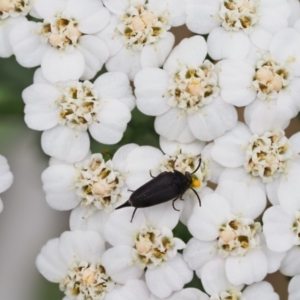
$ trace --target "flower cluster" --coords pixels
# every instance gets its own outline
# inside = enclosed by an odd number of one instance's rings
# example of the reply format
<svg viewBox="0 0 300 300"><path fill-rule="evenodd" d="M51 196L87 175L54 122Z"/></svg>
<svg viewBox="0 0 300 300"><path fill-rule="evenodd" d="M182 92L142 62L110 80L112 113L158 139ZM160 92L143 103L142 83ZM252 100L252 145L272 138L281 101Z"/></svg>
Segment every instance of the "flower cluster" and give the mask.
<svg viewBox="0 0 300 300"><path fill-rule="evenodd" d="M43 151L51 157L48 168L41 174L47 204L56 210L70 210L70 230L45 244L35 262L41 274L50 281L58 283L65 296L64 300L140 300L175 299L208 300L279 299L272 286L264 280L267 274L280 270L285 276L294 276L289 285L289 300L299 299L300 261L300 187L298 181L300 170L300 132L286 137L285 129L300 110L300 2L284 0L213 0L207 1L185 0L37 0L33 1L3 0L0 5L0 57L14 56L23 67L37 67L33 84L24 90L22 96L25 103L25 121L28 127L42 132L41 143ZM90 136L99 143L111 145L121 142L135 107L143 114L155 117L154 128L159 137L160 148L132 143L121 146L110 158L90 151ZM0 156L0 193L11 184L12 178L5 159ZM197 35L182 39L174 48L175 38L171 28L184 25ZM184 288L196 275L201 279L203 289ZM188 240L177 234L178 223L193 236ZM239 121L236 107L244 107L243 122ZM266 210L268 200L273 205Z"/></svg>

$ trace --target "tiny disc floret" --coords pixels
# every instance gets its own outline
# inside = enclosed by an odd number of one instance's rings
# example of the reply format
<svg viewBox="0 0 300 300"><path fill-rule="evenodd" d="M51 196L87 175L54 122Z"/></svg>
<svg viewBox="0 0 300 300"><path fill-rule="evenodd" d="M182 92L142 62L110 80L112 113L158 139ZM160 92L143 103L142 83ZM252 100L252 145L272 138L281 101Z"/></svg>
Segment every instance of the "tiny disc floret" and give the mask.
<svg viewBox="0 0 300 300"><path fill-rule="evenodd" d="M59 123L62 125L66 125L71 128L78 130L83 131L87 130L89 125L93 122L99 122L97 119L97 113L100 107L100 104L98 96L98 92L93 88L93 84L88 81L82 82L84 83L78 82L69 86L65 86L60 87L61 96L55 101L59 108Z"/></svg>
<svg viewBox="0 0 300 300"><path fill-rule="evenodd" d="M10 17L16 17L22 15L27 15L31 8L31 0L1 0L0 5L0 21L6 19Z"/></svg>
<svg viewBox="0 0 300 300"><path fill-rule="evenodd" d="M242 30L246 32L246 33L251 32L252 28L259 22L258 12L259 8L259 0L222 0L220 9L219 13L219 17L221 20L222 25L226 30L231 31L235 31Z"/></svg>
<svg viewBox="0 0 300 300"><path fill-rule="evenodd" d="M219 92L217 72L216 71L213 64L209 61L205 60L201 66L197 67L182 66L179 70L172 74L171 74L169 87L168 94L171 96L168 100L168 104L173 107L177 107L190 114L198 112L204 105L210 104L214 97L218 96Z"/></svg>
<svg viewBox="0 0 300 300"><path fill-rule="evenodd" d="M170 17L170 13L167 11L165 11L160 15L155 14L148 5L139 5L135 6L131 5L123 16L120 17L121 21L116 29L116 33L121 35L125 45L129 49L137 50L141 50L145 45L157 43L164 34L171 28L169 21Z"/></svg>
<svg viewBox="0 0 300 300"><path fill-rule="evenodd" d="M292 232L295 234L295 238L294 245L295 245L299 246L300 244L300 211L295 211L295 220L291 228Z"/></svg>
<svg viewBox="0 0 300 300"><path fill-rule="evenodd" d="M220 257L225 258L229 256L244 256L248 252L260 246L260 239L258 234L261 232L261 224L258 222L254 222L252 219L235 217L234 218L221 226L219 236L217 240L217 246L218 252Z"/></svg>
<svg viewBox="0 0 300 300"><path fill-rule="evenodd" d="M285 172L289 162L293 156L288 139L285 135L284 131L280 130L275 130L272 132L267 132L260 136L255 133L250 139L249 145L246 149L246 162L244 165L246 172L250 173L254 177L261 177L264 182L270 182L273 178L277 178L281 174Z"/></svg>
<svg viewBox="0 0 300 300"><path fill-rule="evenodd" d="M214 294L208 299L213 300L243 300L243 296L241 291L234 288L231 289L227 291L222 291L222 292L218 294Z"/></svg>
<svg viewBox="0 0 300 300"><path fill-rule="evenodd" d="M78 41L82 34L78 28L78 22L74 19L73 19L66 15L60 13L54 17L46 19L42 23L38 23L37 32L41 37L44 43L48 43L55 48L62 50L70 50L78 44Z"/></svg>
<svg viewBox="0 0 300 300"><path fill-rule="evenodd" d="M80 300L82 299L87 300L101 300L105 299L105 295L113 289L115 284L107 274L106 275L105 268L99 263L89 263L85 261L77 262L79 261L74 261L70 265L66 276L60 283L60 290L73 299Z"/></svg>
<svg viewBox="0 0 300 300"><path fill-rule="evenodd" d="M134 254L134 261L139 264L141 268L146 268L152 269L160 265L169 260L174 258L177 253L177 249L175 240L174 240L172 231L168 228L164 227L160 229L155 229L150 226L146 226L142 228L135 238Z"/></svg>
<svg viewBox="0 0 300 300"><path fill-rule="evenodd" d="M290 73L287 67L284 63L280 63L272 59L270 55L267 54L262 57L262 59L258 61L255 71L255 75L252 84L254 88L258 93L257 95L259 99L264 100L268 100L272 99L277 98L280 91L284 89L288 86L289 82Z"/></svg>
<svg viewBox="0 0 300 300"><path fill-rule="evenodd" d="M78 176L76 182L77 193L81 199L81 206L85 208L90 208L93 210L102 210L111 211L121 198L121 189L124 185L124 175L121 174L113 169L113 164L111 160L105 161L101 154L93 154L90 159L83 161L85 162L74 164L78 172Z"/></svg>

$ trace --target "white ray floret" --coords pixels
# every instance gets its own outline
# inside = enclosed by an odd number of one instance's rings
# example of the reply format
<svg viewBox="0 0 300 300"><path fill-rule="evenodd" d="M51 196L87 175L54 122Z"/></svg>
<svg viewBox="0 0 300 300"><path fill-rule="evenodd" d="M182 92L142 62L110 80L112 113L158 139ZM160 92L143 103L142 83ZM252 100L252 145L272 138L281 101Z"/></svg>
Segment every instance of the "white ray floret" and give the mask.
<svg viewBox="0 0 300 300"><path fill-rule="evenodd" d="M10 34L10 42L17 60L23 67L33 67L41 65L42 72L48 81L53 82L93 78L109 57L109 51L104 41L94 35L104 29L108 23L110 18L108 10L102 5L102 1L92 0L83 1L77 0L65 0L59 1L35 0L33 6L36 19L44 19L39 23L28 21L14 27Z"/></svg>
<svg viewBox="0 0 300 300"><path fill-rule="evenodd" d="M288 18L290 14L290 7L288 1L284 0L273 1L263 0L221 0L203 1L187 0L186 13L187 11L187 26L192 31L201 34L208 34L208 53L213 59L218 60L225 58L241 59L245 58L249 51L252 44L263 50L267 49L273 36L280 30L288 27ZM222 45L220 48L220 41L222 41Z"/></svg>
<svg viewBox="0 0 300 300"><path fill-rule="evenodd" d="M155 123L155 129L157 133L172 141L176 140L182 143L189 143L196 139L204 141L210 141L234 127L237 121L237 114L235 109L232 104L225 103L219 95L219 91L217 69L211 62L205 59L207 52L207 47L204 38L199 36L195 36L183 40L171 53L164 65L163 70L155 68L146 68L140 71L136 76L134 81L136 89L137 107L144 113L148 115L156 116Z"/></svg>
<svg viewBox="0 0 300 300"><path fill-rule="evenodd" d="M1 155L0 156L0 193L1 193L7 190L11 185L13 181L13 175L10 170L9 166L5 157ZM3 204L1 198L0 199L0 212L2 212L3 208Z"/></svg>
<svg viewBox="0 0 300 300"><path fill-rule="evenodd" d="M198 167L201 156L201 164L198 170L192 176L193 181L191 187L201 197L213 191L207 187L208 182L211 181L216 183L219 175L223 169L221 166L213 161L210 155L211 145L205 147L204 143L197 141L187 144L182 144L175 142L171 142L161 137L160 140L160 145L163 152L153 147L147 146L142 146L129 153L127 160L127 169L129 173L126 179L127 184L131 190L135 190L152 179L150 175L150 170L153 177L163 172L173 172L174 169L183 173L187 172L192 173ZM199 206L198 198L192 190L188 189L182 196L183 202L183 208L181 214L180 219L185 225L189 218L195 205ZM174 203L175 208L181 200L179 200ZM168 205L172 206L171 200Z"/></svg>
<svg viewBox="0 0 300 300"><path fill-rule="evenodd" d="M102 300L109 299L109 294L114 288L116 284L103 264L103 256L105 249L104 241L96 232L90 231L77 231L73 232L65 232L58 238L50 240L42 249L36 260L37 267L41 274L48 280L59 284L59 289L65 293L64 300L84 299L97 300Z"/></svg>
<svg viewBox="0 0 300 300"><path fill-rule="evenodd" d="M288 294L289 292L288 300L298 300L300 296L300 291L299 287L300 283L300 275L296 275L298 276L293 277L290 282L288 288Z"/></svg>
<svg viewBox="0 0 300 300"><path fill-rule="evenodd" d="M294 194L299 187L296 178L300 172L300 168L299 154L300 150L299 143L300 135L297 133L288 139L283 130L278 130L267 131L262 134L258 134L251 132L247 126L239 122L235 128L214 141L214 145L212 148L212 158L226 168L220 176L219 183L223 181L227 181L235 182L239 181L247 183L250 186L258 186L266 193L270 201L274 204L286 201L287 196L294 197Z"/></svg>
<svg viewBox="0 0 300 300"><path fill-rule="evenodd" d="M110 50L111 57L106 64L106 68L110 71L121 71L126 73L132 81L137 72L141 69L147 67L159 67L163 65L174 44L174 35L168 31L173 26L179 26L185 24L185 2L180 0L150 0L146 2L145 0L137 0L133 1L127 0L115 0L117 1L103 0L106 7L111 11L112 15L110 23L106 29L97 35L105 40Z"/></svg>
<svg viewBox="0 0 300 300"><path fill-rule="evenodd" d="M173 236L172 230L177 224L179 220L179 213L172 208L167 202L159 205L138 210L135 215L132 222L130 222L134 209L129 207L114 211L110 216L105 225L105 236L107 240L113 247L106 252L104 256L104 260L107 270L115 280L125 283L129 279L136 279L142 276L146 267L145 278L148 287L152 294L160 298L168 297L174 291L180 290L187 283L192 279L193 273L187 266L178 250L182 249L186 246L183 241Z"/></svg>
<svg viewBox="0 0 300 300"><path fill-rule="evenodd" d="M218 187L215 193L204 197L202 207L195 207L192 215L188 222L188 229L194 237L188 242L187 246L184 250L184 258L192 269L196 270L196 274L203 280L204 272L211 272L206 266L210 261L223 260L225 265L226 275L230 283L235 285L246 284L250 284L261 281L267 274L277 271L284 256L282 253L277 254L267 249L261 231L261 224L255 220L263 211L266 205L266 197L260 188L256 187L251 189L244 183L239 183L229 187L225 184Z"/></svg>
<svg viewBox="0 0 300 300"><path fill-rule="evenodd" d="M0 57L6 58L12 55L13 51L9 41L9 36L12 29L18 24L26 21L25 16L30 12L32 5L33 0L2 0L0 4Z"/></svg>
<svg viewBox="0 0 300 300"><path fill-rule="evenodd" d="M28 127L37 130L44 131L42 137L42 147L46 154L71 163L80 161L87 155L90 144L89 137L87 131L88 129L94 139L104 144L114 144L120 141L126 128L127 124L131 118L130 112L133 108L135 102L127 75L119 72L113 72L104 74L97 78L93 85L90 81L80 82L69 82L53 85L46 83L39 72L35 77L36 83L30 86L23 91L23 99L25 103L25 121Z"/></svg>

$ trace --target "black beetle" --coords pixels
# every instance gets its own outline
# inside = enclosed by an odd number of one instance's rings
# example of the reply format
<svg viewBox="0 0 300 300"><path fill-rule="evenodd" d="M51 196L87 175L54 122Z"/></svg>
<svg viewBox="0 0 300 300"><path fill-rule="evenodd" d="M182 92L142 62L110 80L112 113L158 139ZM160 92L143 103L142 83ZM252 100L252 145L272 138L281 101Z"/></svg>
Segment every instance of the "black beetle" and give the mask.
<svg viewBox="0 0 300 300"><path fill-rule="evenodd" d="M174 172L168 172L166 171L161 173L157 176L153 177L150 170L150 174L153 179L149 181L143 185L133 192L129 200L122 205L116 208L131 207L129 206L135 207L131 220L131 223L135 213L138 208L148 207L160 204L168 201L173 199L172 205L174 209L178 211L175 207L174 203L178 198L182 199L183 194L190 188L191 188L197 197L201 207L201 201L198 194L192 187L193 180L192 175L197 172L201 165L201 159L200 157L198 167L192 173L188 172L182 173L174 169L175 160L173 166Z"/></svg>

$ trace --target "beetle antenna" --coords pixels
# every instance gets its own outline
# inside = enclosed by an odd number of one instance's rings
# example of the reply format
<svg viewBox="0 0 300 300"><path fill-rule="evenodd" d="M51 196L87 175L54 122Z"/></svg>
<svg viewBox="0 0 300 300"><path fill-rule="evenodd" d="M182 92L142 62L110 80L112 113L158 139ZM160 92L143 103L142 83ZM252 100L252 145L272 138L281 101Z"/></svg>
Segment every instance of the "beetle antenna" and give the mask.
<svg viewBox="0 0 300 300"><path fill-rule="evenodd" d="M199 202L199 206L201 206L201 200L197 192L192 188L191 187L192 190L195 194Z"/></svg>
<svg viewBox="0 0 300 300"><path fill-rule="evenodd" d="M135 208L130 222L132 223L135 213L138 208Z"/></svg>
<svg viewBox="0 0 300 300"><path fill-rule="evenodd" d="M176 156L176 158L173 162L173 167L172 165L174 171L175 169L175 165L177 158Z"/></svg>
<svg viewBox="0 0 300 300"><path fill-rule="evenodd" d="M191 174L191 175L197 172L201 165L202 161L201 157L200 157L198 166L197 167Z"/></svg>

